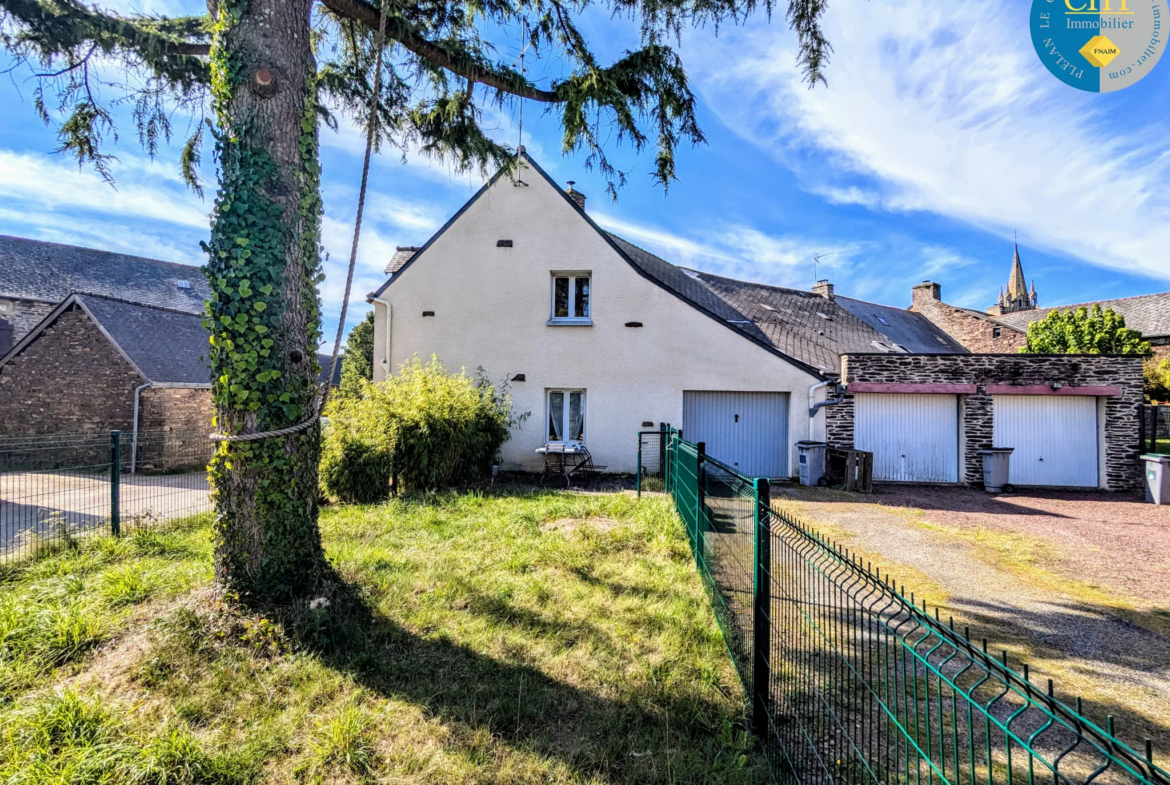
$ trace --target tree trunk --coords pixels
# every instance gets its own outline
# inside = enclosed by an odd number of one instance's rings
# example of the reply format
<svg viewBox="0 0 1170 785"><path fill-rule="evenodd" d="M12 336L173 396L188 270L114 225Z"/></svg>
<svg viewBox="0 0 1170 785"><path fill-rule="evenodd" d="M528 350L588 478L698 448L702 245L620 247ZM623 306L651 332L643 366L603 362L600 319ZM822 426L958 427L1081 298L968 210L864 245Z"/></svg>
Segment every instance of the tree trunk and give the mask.
<svg viewBox="0 0 1170 785"><path fill-rule="evenodd" d="M217 116L216 153L221 178L212 223L208 270L212 291L207 316L217 431L227 434L249 433L294 426L312 417L315 404L320 317L316 286L320 273L319 235L321 210L317 157L316 70L310 39L310 0L217 0L211 3L216 30L211 54L214 108ZM216 515L215 538L216 576L221 585L249 600L282 601L313 589L325 563L317 523L319 428L316 424L298 434L252 442L221 442L210 467Z"/></svg>

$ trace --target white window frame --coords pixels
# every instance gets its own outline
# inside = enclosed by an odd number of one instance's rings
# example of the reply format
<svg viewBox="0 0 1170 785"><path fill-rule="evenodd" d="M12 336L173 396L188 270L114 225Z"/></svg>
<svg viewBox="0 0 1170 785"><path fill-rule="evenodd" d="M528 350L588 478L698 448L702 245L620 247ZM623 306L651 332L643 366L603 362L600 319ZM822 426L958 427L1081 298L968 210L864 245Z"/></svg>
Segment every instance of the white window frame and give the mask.
<svg viewBox="0 0 1170 785"><path fill-rule="evenodd" d="M588 433L587 394L585 388L547 388L545 394L544 436L547 444L581 445L585 444ZM583 438L579 439L565 439L570 430L571 418L570 395L574 393L579 393L581 397L581 410ZM562 439L553 439L549 431L550 420L552 415L552 396L557 393L564 395L562 408L561 429Z"/></svg>
<svg viewBox="0 0 1170 785"><path fill-rule="evenodd" d="M548 325L591 325L594 301L594 294L591 271L580 270L576 271L552 271L550 277L550 315ZM569 282L569 316L556 316L556 281L561 278L567 278ZM588 302L586 308L586 315L582 317L575 316L577 292L576 281L582 278L588 280Z"/></svg>

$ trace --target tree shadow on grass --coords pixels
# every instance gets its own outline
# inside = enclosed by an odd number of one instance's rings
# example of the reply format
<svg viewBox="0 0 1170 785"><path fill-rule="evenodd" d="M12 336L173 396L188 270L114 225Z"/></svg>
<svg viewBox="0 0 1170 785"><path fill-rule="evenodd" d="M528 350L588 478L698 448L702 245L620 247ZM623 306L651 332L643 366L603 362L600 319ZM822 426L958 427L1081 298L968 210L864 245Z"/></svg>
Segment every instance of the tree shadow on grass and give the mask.
<svg viewBox="0 0 1170 785"><path fill-rule="evenodd" d="M726 720L737 720L735 711L713 699L715 691L699 684L670 683L631 687L629 681L615 678L613 691L586 689L558 680L525 663L494 658L450 639L442 633L425 637L406 629L381 613L356 586L335 573L328 580L330 604L325 614L301 604L278 611L286 630L298 646L376 694L418 705L428 714L452 726L451 742L471 756L474 738L483 731L510 746L562 764L578 778L612 782L692 781L742 783L767 781L758 759L749 758L745 767L728 766L725 751L709 746ZM538 632L564 635L568 622L526 619L497 602L479 607L485 617L535 625Z"/></svg>

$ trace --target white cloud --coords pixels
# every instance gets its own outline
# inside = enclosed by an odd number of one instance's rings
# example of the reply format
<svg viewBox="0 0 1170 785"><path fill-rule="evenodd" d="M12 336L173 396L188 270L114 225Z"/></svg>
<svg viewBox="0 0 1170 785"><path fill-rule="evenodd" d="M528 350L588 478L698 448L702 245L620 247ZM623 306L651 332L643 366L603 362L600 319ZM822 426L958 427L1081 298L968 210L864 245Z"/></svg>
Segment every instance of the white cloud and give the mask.
<svg viewBox="0 0 1170 785"><path fill-rule="evenodd" d="M193 194L174 187L159 187L155 181L166 181L161 177L147 176L144 181L119 180L116 190L103 182L97 174L87 169L78 170L77 165L63 158L45 155L20 153L0 149L0 198L5 199L10 207L16 202L24 208L39 211L87 211L124 220L150 221L195 228L206 228L209 223L210 206L203 203ZM148 164L142 164L138 169L150 171ZM128 166L121 174L131 170Z"/></svg>
<svg viewBox="0 0 1170 785"><path fill-rule="evenodd" d="M831 6L825 29L835 48L826 86L808 90L794 65L793 38L773 27L725 30L715 47L699 53L698 75L706 97L727 125L775 156L789 161L794 150L812 150L822 166L799 173L809 189L831 201L899 211L929 211L1005 234L1018 228L1022 241L1095 264L1170 279L1170 224L1165 219L1170 200L1164 185L1170 166L1164 129L1110 119L1105 96L1075 93L1047 73L1034 54L1019 2L1000 9L1013 15L1012 23L982 4L931 3L926 0L889 0ZM857 180L859 175L874 187L841 186L835 179Z"/></svg>
<svg viewBox="0 0 1170 785"><path fill-rule="evenodd" d="M718 275L782 286L808 289L814 280L814 256L824 256L817 267L820 277L845 274L852 266L852 259L864 249L862 244L793 236L773 236L752 227L738 224L711 224L696 237L686 237L662 228L628 221L603 213L592 215L600 225L616 234L661 256L669 262Z"/></svg>

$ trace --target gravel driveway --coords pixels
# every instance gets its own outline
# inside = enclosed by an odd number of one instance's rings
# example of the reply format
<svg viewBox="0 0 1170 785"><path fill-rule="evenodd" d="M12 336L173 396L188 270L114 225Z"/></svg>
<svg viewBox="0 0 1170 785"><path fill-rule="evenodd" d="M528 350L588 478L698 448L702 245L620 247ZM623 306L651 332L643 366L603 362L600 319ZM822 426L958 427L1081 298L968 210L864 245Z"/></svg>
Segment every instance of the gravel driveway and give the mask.
<svg viewBox="0 0 1170 785"><path fill-rule="evenodd" d="M1089 493L1034 492L997 496L967 489L904 486L883 488L869 496L801 487L779 494L777 502L905 582L907 589L954 614L957 625L970 625L973 639L987 637L993 650L1008 649L1014 662L1029 662L1037 683L1050 676L1062 697L1084 696L1088 713L1103 724L1108 713L1115 716L1122 737L1138 743L1151 736L1161 757L1170 755L1170 508L1144 504L1131 497Z"/></svg>

